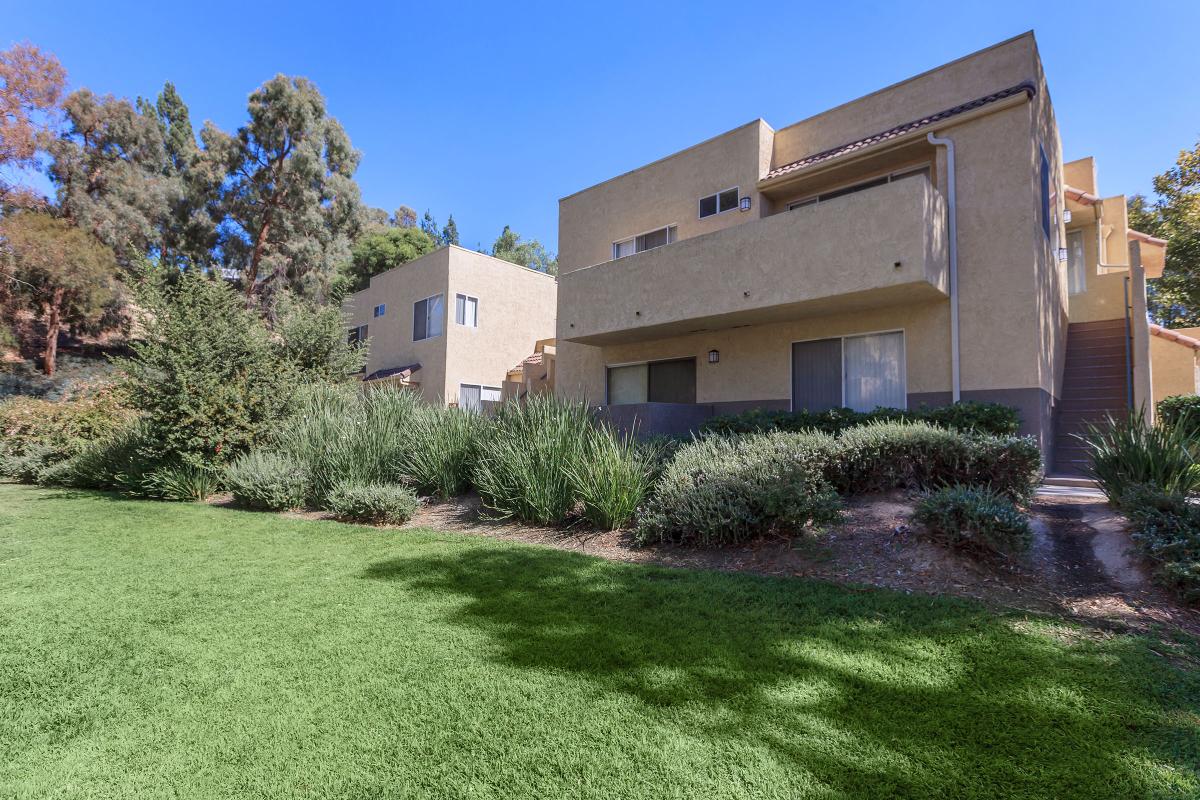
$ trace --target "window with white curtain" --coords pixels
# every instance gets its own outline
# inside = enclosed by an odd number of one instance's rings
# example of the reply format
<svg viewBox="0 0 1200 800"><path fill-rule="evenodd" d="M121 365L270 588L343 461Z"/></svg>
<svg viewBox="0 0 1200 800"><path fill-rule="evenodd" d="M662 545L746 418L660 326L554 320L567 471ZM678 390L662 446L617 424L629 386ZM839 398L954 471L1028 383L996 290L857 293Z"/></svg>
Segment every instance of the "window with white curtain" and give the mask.
<svg viewBox="0 0 1200 800"><path fill-rule="evenodd" d="M1086 291L1086 263L1083 234L1080 230L1068 233L1067 237L1068 265L1068 286L1070 295L1080 294Z"/></svg>
<svg viewBox="0 0 1200 800"><path fill-rule="evenodd" d="M835 338L794 343L792 347L792 404L794 410L822 411L837 407L848 407L857 411L870 411L878 407L905 408L907 404L906 372L904 340L902 331Z"/></svg>
<svg viewBox="0 0 1200 800"><path fill-rule="evenodd" d="M843 347L844 405L857 411L870 411L877 407L906 408L905 373L903 334L896 332L844 338Z"/></svg>
<svg viewBox="0 0 1200 800"><path fill-rule="evenodd" d="M502 390L498 387L494 387L472 384L460 384L458 404L460 408L469 410L478 411L482 410L482 402L500 402L502 398Z"/></svg>
<svg viewBox="0 0 1200 800"><path fill-rule="evenodd" d="M473 328L478 326L478 299L462 294L457 294L456 299L455 318L456 324Z"/></svg>

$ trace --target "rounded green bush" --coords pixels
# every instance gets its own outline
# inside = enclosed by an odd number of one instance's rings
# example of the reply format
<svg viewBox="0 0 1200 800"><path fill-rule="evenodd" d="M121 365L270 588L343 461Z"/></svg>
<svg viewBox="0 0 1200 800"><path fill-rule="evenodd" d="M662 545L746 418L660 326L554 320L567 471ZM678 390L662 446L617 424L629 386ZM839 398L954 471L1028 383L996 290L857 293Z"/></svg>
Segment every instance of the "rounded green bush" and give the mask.
<svg viewBox="0 0 1200 800"><path fill-rule="evenodd" d="M1032 540L1032 532L1027 518L1007 497L988 487L955 485L925 494L917 503L914 519L923 525L932 539L943 544L970 550L1003 553L1017 552L1027 548Z"/></svg>
<svg viewBox="0 0 1200 800"><path fill-rule="evenodd" d="M272 452L254 451L239 457L226 467L224 481L238 504L251 509L279 511L297 507L303 505L308 491L308 483L305 470L295 460Z"/></svg>
<svg viewBox="0 0 1200 800"><path fill-rule="evenodd" d="M340 519L358 522L394 524L401 524L410 520L420 504L418 496L409 488L396 484L363 484L351 482L343 482L335 485L327 495L324 504L326 509Z"/></svg>
<svg viewBox="0 0 1200 800"><path fill-rule="evenodd" d="M640 541L673 541L709 545L736 544L776 530L795 531L809 524L832 523L839 518L840 500L824 476L836 449L836 439L823 433L774 433L740 437L707 437L682 446L667 465L637 524L636 535Z"/></svg>

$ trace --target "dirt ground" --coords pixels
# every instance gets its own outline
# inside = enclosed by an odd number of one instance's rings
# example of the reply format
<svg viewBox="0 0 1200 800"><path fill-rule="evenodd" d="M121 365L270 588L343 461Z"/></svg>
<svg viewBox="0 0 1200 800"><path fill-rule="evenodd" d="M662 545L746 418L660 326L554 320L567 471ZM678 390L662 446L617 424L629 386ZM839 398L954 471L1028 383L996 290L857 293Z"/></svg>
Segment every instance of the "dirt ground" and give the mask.
<svg viewBox="0 0 1200 800"><path fill-rule="evenodd" d="M960 596L1024 610L1059 613L1107 630L1179 629L1200 636L1200 610L1183 607L1151 582L1148 566L1133 553L1125 520L1098 498L1041 495L1029 510L1036 537L1028 553L1018 558L978 558L928 542L911 522L912 504L903 493L857 497L849 502L843 524L800 536L763 538L743 547L701 548L666 545L639 547L627 531L599 532L581 527L541 528L490 519L476 497L425 505L405 528L424 527L536 544L628 562L812 578L850 585L869 585L925 594ZM319 512L294 512L298 517L323 518Z"/></svg>

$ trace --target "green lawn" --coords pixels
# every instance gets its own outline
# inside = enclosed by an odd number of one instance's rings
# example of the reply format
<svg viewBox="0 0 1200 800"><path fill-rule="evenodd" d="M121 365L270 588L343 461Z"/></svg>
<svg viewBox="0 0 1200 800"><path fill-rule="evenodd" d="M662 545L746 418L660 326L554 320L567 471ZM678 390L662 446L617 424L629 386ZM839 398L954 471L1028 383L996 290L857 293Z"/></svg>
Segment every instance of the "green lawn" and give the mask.
<svg viewBox="0 0 1200 800"><path fill-rule="evenodd" d="M194 506L119 500L105 496L0 485L0 797L175 797L770 798L947 797L1108 798L1200 796L1200 679L1172 651L1147 639L1090 634L1063 623L995 613L974 604L789 580L622 565L554 550L431 531L384 531Z"/></svg>

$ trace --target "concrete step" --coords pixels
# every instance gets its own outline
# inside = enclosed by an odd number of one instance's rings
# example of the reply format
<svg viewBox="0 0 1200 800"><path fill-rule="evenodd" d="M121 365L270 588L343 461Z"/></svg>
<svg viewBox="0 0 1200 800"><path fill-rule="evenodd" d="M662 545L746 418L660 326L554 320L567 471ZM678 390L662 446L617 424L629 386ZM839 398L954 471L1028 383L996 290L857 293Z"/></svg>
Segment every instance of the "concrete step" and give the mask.
<svg viewBox="0 0 1200 800"><path fill-rule="evenodd" d="M1090 478L1073 475L1054 473L1049 473L1044 478L1043 483L1044 485L1099 489L1099 485L1096 481Z"/></svg>

